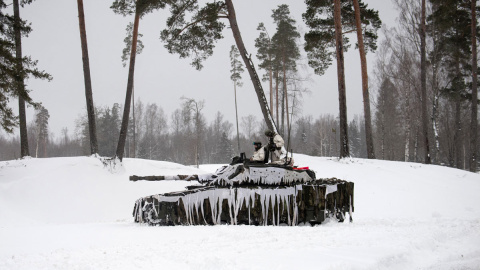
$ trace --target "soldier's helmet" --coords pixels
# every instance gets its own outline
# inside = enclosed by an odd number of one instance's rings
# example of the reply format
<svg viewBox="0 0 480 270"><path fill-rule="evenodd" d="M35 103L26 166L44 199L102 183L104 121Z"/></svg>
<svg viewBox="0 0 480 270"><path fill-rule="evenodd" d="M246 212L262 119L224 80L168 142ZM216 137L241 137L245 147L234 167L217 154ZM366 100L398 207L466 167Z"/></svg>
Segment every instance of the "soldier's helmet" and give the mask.
<svg viewBox="0 0 480 270"><path fill-rule="evenodd" d="M265 133L265 135L269 137L273 137L274 136L274 132L270 130L266 130Z"/></svg>

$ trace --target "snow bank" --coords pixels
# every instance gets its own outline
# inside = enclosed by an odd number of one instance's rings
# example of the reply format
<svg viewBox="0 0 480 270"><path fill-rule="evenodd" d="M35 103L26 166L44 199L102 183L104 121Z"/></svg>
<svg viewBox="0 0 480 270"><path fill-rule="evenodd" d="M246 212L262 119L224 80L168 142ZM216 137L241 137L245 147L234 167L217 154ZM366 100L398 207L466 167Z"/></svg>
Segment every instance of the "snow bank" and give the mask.
<svg viewBox="0 0 480 270"><path fill-rule="evenodd" d="M416 163L360 159L351 158L339 161L335 158L313 157L297 154L294 160L299 164L307 164L316 171L317 178L334 177L351 181L355 183L355 218L404 218L408 219L440 217L470 219L478 219L480 215L480 207L474 207L480 203L480 175L461 170L435 165L428 165Z"/></svg>
<svg viewBox="0 0 480 270"><path fill-rule="evenodd" d="M117 165L114 169L104 165L98 158L90 157L75 157L69 158L29 159L0 162L0 224L10 223L14 224L19 222L68 223L130 220L135 200L146 195L184 189L185 186L193 183L167 181L161 184L143 181L137 183L129 181L129 175L160 175L205 173L197 169L173 163L134 159L125 159L123 165Z"/></svg>
<svg viewBox="0 0 480 270"><path fill-rule="evenodd" d="M128 182L128 175L155 175L200 174L214 171L220 166L207 164L198 169L172 163L125 158L124 164L113 169L105 167L99 159L92 157L33 159L0 162L0 269L130 269L167 267L205 269L263 269L268 268L287 269L309 267L316 269L479 269L480 261L480 175L441 166L372 160L325 158L295 155L295 161L300 166L307 166L316 171L317 177L334 177L355 182L355 210L353 223L329 222L316 227L189 226L171 227L151 227L134 224L131 214L135 200L142 196L180 190L191 183L169 181L159 182Z"/></svg>

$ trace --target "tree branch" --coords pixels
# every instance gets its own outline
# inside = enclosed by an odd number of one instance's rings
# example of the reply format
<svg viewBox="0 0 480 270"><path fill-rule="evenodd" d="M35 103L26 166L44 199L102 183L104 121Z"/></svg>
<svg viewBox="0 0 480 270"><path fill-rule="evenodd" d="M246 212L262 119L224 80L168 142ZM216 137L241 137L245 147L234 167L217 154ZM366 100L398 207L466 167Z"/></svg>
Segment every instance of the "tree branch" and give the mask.
<svg viewBox="0 0 480 270"><path fill-rule="evenodd" d="M184 14L185 10L190 6L194 4L197 1L193 0L189 3L185 4L181 10L181 12L180 12L174 17L174 21L176 21L177 17L181 14Z"/></svg>
<svg viewBox="0 0 480 270"><path fill-rule="evenodd" d="M197 24L198 23L207 19L207 16L205 16L195 21L188 24L180 30L180 32L172 39L175 39L184 31L188 28L192 26ZM228 15L227 14L221 13L220 12L217 14L221 14L223 15L218 15L217 18L224 18L228 19ZM221 9L224 5L219 8Z"/></svg>
<svg viewBox="0 0 480 270"><path fill-rule="evenodd" d="M180 32L172 39L175 39L185 30L191 26L192 26L206 19L206 17L202 17L204 18L201 18L197 20L194 22L188 24L180 30Z"/></svg>

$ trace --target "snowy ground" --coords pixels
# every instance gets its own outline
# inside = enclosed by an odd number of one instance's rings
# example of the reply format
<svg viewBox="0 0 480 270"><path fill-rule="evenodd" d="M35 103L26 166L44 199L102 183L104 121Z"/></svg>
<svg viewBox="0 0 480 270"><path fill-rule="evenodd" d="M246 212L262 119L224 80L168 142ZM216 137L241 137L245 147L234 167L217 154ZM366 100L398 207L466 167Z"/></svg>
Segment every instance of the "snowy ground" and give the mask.
<svg viewBox="0 0 480 270"><path fill-rule="evenodd" d="M316 171L318 177L335 177L355 182L355 210L353 223L328 222L316 227L300 227L208 226L150 227L133 223L131 212L136 199L143 196L182 189L192 183L176 182L129 182L128 175L165 175L213 172L218 165L204 165L201 170L172 163L133 159L126 159L123 166L112 172L97 159L92 157L33 159L0 162L0 269L162 269L166 267L185 269L398 269L480 269L480 175L444 167L419 164L357 159L342 160L295 155L296 164L309 167Z"/></svg>

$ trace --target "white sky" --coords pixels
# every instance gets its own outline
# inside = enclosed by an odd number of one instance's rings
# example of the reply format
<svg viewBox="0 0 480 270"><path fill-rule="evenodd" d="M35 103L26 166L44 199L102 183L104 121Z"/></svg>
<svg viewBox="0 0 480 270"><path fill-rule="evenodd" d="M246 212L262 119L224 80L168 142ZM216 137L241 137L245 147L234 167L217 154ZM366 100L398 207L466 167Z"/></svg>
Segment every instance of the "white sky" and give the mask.
<svg viewBox="0 0 480 270"><path fill-rule="evenodd" d="M180 97L184 96L205 101L204 113L209 123L218 111L222 112L229 121L234 123L235 117L233 87L230 77L229 49L234 43L230 28L224 29L224 39L220 40L214 50L214 55L205 61L203 70L197 71L190 64L190 59L179 59L178 55L170 55L159 38L160 32L164 27L168 12L162 11L149 14L141 20L139 32L144 35L142 39L145 46L143 53L137 57L135 75L135 99L139 98L145 103L154 102L161 106L168 115L181 105ZM23 53L39 60L38 67L50 73L55 78L51 82L31 80L26 83L34 100L40 102L50 111L50 130L59 137L62 127L67 127L71 134L74 130L74 121L86 108L78 20L77 1L53 0L41 0L21 9L21 17L32 23L33 31L28 38L23 38ZM124 46L125 26L134 19L114 14L109 7L113 1L84 0L84 6L94 101L96 105L107 106L124 102L127 81L128 67L123 68L120 57ZM264 22L272 36L275 30L271 16L271 11L281 4L288 4L302 35L307 29L300 16L306 9L303 1L296 0L273 1L242 0L234 2L242 36L248 52L255 56L256 52L254 41L259 33L256 29L259 22ZM303 115L312 115L315 119L319 115L328 113L338 115L338 95L336 66L335 61L323 77L314 74L312 68L300 69L303 76L310 74L312 80L304 85L312 94L304 97ZM347 103L349 121L356 114L362 114L363 108L359 55L353 48L345 56ZM243 74L244 87L237 89L239 112L239 118L253 113L258 120L263 119L259 105L247 72ZM389 0L365 0L369 7L379 10L382 21L390 27L394 25L396 14L393 5ZM374 54L368 54L370 74L373 68ZM28 108L27 122L33 119L33 108ZM264 88L268 96L268 84L264 82ZM353 35L350 41L355 42L357 37ZM11 105L17 110L16 101ZM256 67L260 75L264 73ZM256 66L258 61L254 57Z"/></svg>

